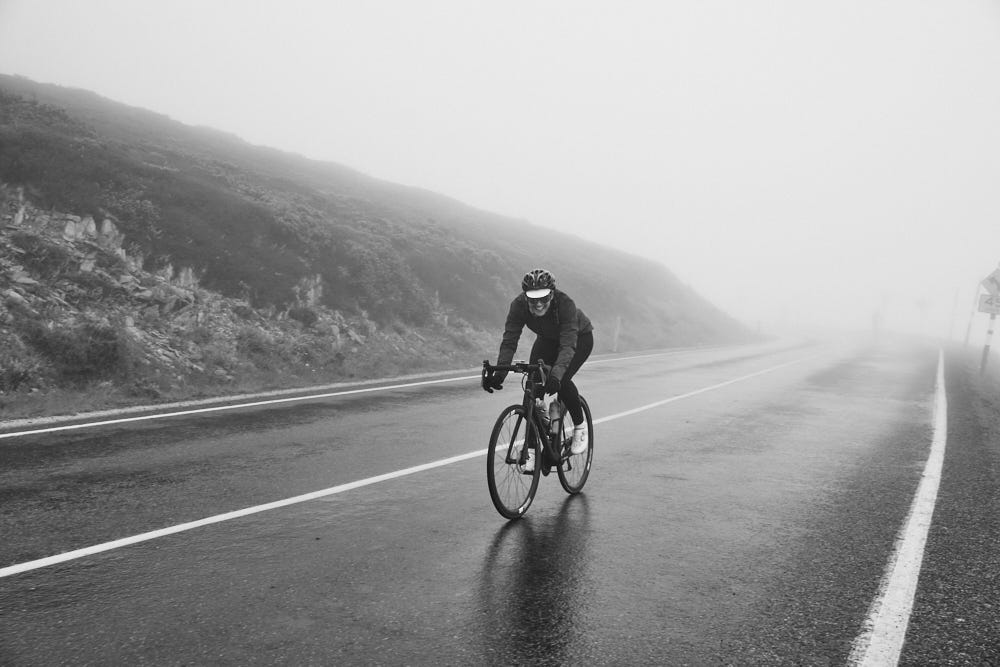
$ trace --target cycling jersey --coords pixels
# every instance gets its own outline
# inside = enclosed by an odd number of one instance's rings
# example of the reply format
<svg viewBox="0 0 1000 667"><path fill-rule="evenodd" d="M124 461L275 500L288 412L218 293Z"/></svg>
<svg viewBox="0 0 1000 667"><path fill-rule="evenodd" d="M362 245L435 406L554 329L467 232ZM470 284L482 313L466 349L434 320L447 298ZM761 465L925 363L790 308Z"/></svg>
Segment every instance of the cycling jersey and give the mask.
<svg viewBox="0 0 1000 667"><path fill-rule="evenodd" d="M594 331L591 321L567 294L555 289L552 303L547 312L540 317L530 312L526 295L522 292L511 302L500 347L497 365L510 364L513 359L521 333L526 326L541 338L558 343L558 353L551 372L556 379L561 380L573 358L578 336ZM538 361L531 358L530 362Z"/></svg>

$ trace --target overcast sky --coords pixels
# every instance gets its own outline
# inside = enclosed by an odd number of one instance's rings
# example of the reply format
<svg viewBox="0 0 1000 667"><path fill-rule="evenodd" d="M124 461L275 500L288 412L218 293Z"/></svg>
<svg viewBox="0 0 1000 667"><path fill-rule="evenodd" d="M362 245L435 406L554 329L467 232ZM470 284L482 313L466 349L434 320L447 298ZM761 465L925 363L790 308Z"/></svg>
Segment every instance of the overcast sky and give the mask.
<svg viewBox="0 0 1000 667"><path fill-rule="evenodd" d="M993 0L838 0L587 2L432 0L270 1L0 0L0 72L88 90L190 123L231 131L244 139L347 165L377 177L433 190L481 208L530 220L661 261L701 294L747 323L767 329L783 323L869 327L878 308L886 325L938 335L963 335L977 283L1000 263L1000 4Z"/></svg>

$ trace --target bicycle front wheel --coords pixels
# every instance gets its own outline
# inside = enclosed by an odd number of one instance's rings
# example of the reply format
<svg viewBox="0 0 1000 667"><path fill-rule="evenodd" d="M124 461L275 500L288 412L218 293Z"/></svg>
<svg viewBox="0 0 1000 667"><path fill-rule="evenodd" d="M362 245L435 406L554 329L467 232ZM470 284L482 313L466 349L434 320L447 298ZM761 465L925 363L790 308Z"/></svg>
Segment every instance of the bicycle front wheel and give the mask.
<svg viewBox="0 0 1000 667"><path fill-rule="evenodd" d="M514 520L523 516L533 500L538 485L541 467L537 448L535 452L535 464L533 472L524 472L524 465L527 459L528 449L538 447L534 426L521 405L513 405L504 409L493 428L488 451L487 466L487 481L492 502L500 514L508 519Z"/></svg>
<svg viewBox="0 0 1000 667"><path fill-rule="evenodd" d="M558 469L558 475L561 485L568 494L575 494L581 491L588 478L592 463L594 444L593 422L590 409L585 399L581 396L580 401L583 411L588 433L587 450L574 456L569 450L572 437L571 431L568 437L564 434L562 447L563 451Z"/></svg>

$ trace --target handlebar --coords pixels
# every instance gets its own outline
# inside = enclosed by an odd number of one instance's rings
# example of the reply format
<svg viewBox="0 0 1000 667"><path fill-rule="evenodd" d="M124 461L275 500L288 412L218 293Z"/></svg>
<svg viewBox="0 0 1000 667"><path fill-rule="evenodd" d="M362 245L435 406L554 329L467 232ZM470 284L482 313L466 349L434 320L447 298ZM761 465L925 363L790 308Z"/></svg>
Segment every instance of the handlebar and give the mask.
<svg viewBox="0 0 1000 667"><path fill-rule="evenodd" d="M529 374L537 371L540 375L542 384L546 383L547 375L551 368L540 359L534 364L522 361L517 361L512 364L502 365L491 365L487 359L483 361L482 377L485 379L487 375L496 371Z"/></svg>

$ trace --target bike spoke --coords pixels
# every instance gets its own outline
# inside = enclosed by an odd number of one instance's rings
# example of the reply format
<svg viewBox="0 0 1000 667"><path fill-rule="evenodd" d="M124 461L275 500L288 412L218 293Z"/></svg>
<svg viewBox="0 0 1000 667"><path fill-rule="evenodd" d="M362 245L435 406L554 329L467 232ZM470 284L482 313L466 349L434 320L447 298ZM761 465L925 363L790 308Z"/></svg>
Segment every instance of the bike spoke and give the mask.
<svg viewBox="0 0 1000 667"><path fill-rule="evenodd" d="M537 474L525 474L520 460L526 446L524 435L528 426L521 406L511 406L502 413L494 428L489 449L488 480L491 498L498 511L504 516L510 519L519 518L530 503L537 486Z"/></svg>
<svg viewBox="0 0 1000 667"><path fill-rule="evenodd" d="M594 439L592 418L589 407L581 396L581 406L584 412L585 422L588 427L589 441L586 450L579 454L572 454L570 449L572 444L572 430L569 439L563 442L563 456L558 471L560 482L566 492L571 494L580 493L589 475L593 454Z"/></svg>

